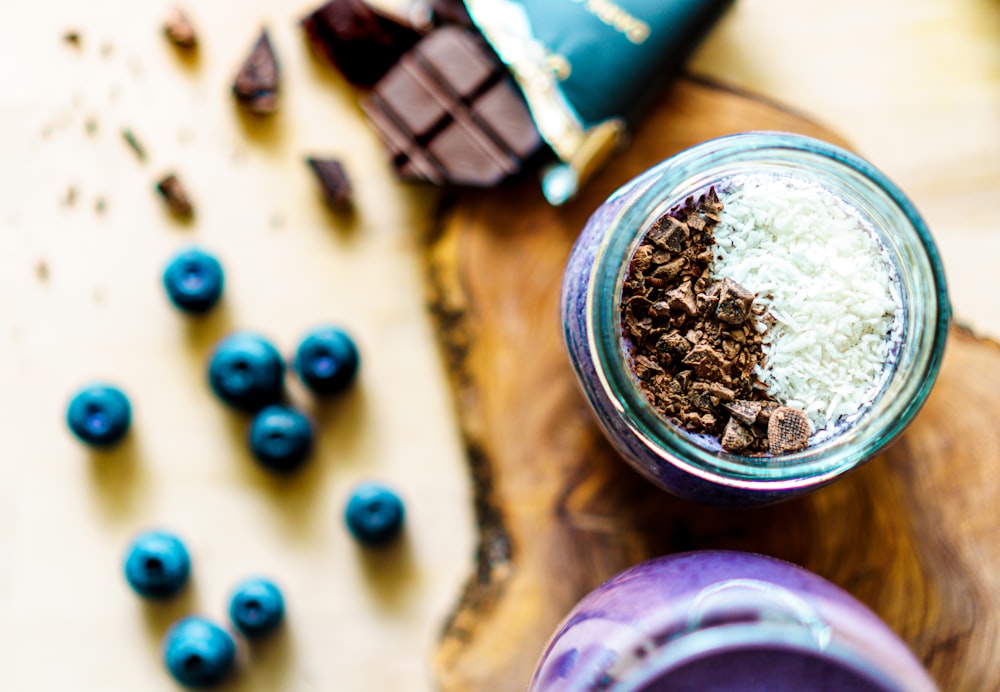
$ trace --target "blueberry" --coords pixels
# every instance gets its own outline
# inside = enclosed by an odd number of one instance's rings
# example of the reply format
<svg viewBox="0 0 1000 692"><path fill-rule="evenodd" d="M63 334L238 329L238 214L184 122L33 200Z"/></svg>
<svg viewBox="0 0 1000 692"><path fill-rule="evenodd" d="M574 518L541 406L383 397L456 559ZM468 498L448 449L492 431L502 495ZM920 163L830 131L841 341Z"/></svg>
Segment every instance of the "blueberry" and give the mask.
<svg viewBox="0 0 1000 692"><path fill-rule="evenodd" d="M346 507L345 518L349 530L360 543L370 546L380 546L391 542L401 531L404 519L404 505L395 492L386 486L372 482L365 482L356 487Z"/></svg>
<svg viewBox="0 0 1000 692"><path fill-rule="evenodd" d="M284 616L284 602L281 592L275 584L261 577L244 580L234 591L230 602L229 613L234 626L246 636L252 638L269 634L280 624Z"/></svg>
<svg viewBox="0 0 1000 692"><path fill-rule="evenodd" d="M314 329L307 334L298 346L294 361L294 367L300 378L313 392L323 395L336 394L346 389L355 378L359 365L359 355L354 342L348 334L342 330L331 326L323 326Z"/></svg>
<svg viewBox="0 0 1000 692"><path fill-rule="evenodd" d="M180 539L169 533L161 531L148 531L135 538L127 551L124 568L126 579L136 593L145 597L164 599L174 595L186 584L190 571L190 560L188 552Z"/></svg>
<svg viewBox="0 0 1000 692"><path fill-rule="evenodd" d="M128 399L122 391L112 385L96 383L86 386L75 394L71 400L67 412L67 422L71 430L80 440L95 446L110 446L121 440L128 430L131 420L131 407Z"/></svg>
<svg viewBox="0 0 1000 692"><path fill-rule="evenodd" d="M207 312L217 303L223 291L224 277L221 265L214 256L198 248L189 248L174 256L168 264L163 275L163 280L168 296L175 306L186 312L197 313Z"/></svg>
<svg viewBox="0 0 1000 692"><path fill-rule="evenodd" d="M280 399L283 391L284 362L276 348L264 338L253 333L243 332L230 335L218 343L210 359L208 373L210 385L218 397L231 406L244 411L256 411Z"/></svg>
<svg viewBox="0 0 1000 692"><path fill-rule="evenodd" d="M217 685L227 677L234 667L236 650L235 644L231 636L219 626L204 618L196 616L192 616L183 619L174 624L164 638L163 653L166 666L176 681L185 686L193 688L203 688Z"/></svg>
<svg viewBox="0 0 1000 692"><path fill-rule="evenodd" d="M306 415L290 407L278 405L273 405L265 408L255 415L250 427L249 440L252 453L259 463L269 470L284 473L295 471L303 464L312 449L313 437L313 428Z"/></svg>

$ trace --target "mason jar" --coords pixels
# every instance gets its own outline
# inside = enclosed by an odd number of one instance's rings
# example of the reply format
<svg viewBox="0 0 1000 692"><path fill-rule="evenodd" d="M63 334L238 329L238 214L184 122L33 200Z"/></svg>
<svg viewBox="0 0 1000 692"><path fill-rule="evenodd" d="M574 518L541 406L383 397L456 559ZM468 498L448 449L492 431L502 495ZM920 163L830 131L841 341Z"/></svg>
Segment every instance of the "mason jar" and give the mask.
<svg viewBox="0 0 1000 692"><path fill-rule="evenodd" d="M702 503L729 506L757 506L819 489L874 456L900 434L924 403L938 372L951 316L942 264L928 228L910 200L874 165L837 146L804 136L772 132L750 132L710 140L683 151L636 177L609 197L590 217L574 246L563 277L561 305L565 344L579 383L602 429L624 459L654 484L681 497ZM798 451L774 456L733 453L688 433L659 413L645 396L628 364L620 312L623 285L634 251L652 224L669 210L718 183L752 174L793 179L829 192L858 214L876 236L893 268L900 304L893 360L881 378L881 386L851 423Z"/></svg>
<svg viewBox="0 0 1000 692"><path fill-rule="evenodd" d="M541 656L529 686L530 692L639 692L701 690L720 692L851 690L859 692L923 692L937 689L931 679L903 642L874 613L843 590L801 567L768 556L732 551L697 551L656 558L623 571L584 597L559 625Z"/></svg>

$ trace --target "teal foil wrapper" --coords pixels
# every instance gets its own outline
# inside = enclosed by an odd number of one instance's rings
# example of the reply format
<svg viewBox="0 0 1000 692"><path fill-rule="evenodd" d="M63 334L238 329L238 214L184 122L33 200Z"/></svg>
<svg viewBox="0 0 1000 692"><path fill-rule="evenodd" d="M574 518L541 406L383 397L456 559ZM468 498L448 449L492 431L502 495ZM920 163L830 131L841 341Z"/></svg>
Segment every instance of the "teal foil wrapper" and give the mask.
<svg viewBox="0 0 1000 692"><path fill-rule="evenodd" d="M548 170L543 177L543 188L551 202L558 203L573 195L582 181L626 136L629 124L635 121L679 71L689 55L733 0L464 0L471 17L509 70L522 90L540 133L556 154L561 164Z"/></svg>

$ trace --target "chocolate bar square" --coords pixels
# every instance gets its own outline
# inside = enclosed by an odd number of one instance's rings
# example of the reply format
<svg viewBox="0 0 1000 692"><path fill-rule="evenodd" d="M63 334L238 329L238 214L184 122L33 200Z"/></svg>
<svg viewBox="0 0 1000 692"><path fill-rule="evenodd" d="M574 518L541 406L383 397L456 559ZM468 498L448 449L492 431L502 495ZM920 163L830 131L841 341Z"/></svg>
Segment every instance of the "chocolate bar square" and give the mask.
<svg viewBox="0 0 1000 692"><path fill-rule="evenodd" d="M477 34L457 26L443 26L431 32L418 43L376 84L372 92L362 103L364 111L392 153L394 167L401 178L480 187L492 186L521 171L526 161L542 148L542 141L526 106L505 68Z"/></svg>

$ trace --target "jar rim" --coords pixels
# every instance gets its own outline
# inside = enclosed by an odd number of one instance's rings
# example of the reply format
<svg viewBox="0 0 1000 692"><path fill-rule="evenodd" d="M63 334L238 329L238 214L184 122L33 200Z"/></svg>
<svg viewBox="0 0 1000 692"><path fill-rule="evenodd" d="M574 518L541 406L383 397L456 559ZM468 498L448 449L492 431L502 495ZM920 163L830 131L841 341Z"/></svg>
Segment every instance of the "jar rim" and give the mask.
<svg viewBox="0 0 1000 692"><path fill-rule="evenodd" d="M780 651L789 655L813 658L824 663L835 665L886 690L899 689L898 685L873 661L847 643L836 639L821 644L817 642L810 632L795 624L760 621L727 624L690 632L669 641L622 673L614 683L621 692L639 692L665 675L676 673L685 666L705 657L725 657L744 650L764 650Z"/></svg>
<svg viewBox="0 0 1000 692"><path fill-rule="evenodd" d="M666 463L712 484L749 490L790 491L821 486L875 455L908 425L925 400L939 371L951 315L942 261L929 230L913 204L889 178L868 161L838 146L799 134L765 131L736 133L703 142L670 157L636 179L636 199L617 211L596 252L586 296L588 344L600 384L623 422L644 446ZM889 235L909 253L904 267L899 256L892 256L897 272L910 278L922 292L903 304L908 320L920 317L920 324L906 324L907 340L901 348L917 348L907 355L913 359L905 373L891 373L890 383L903 376L900 401L882 402L876 425L871 416L813 447L778 457L756 457L709 449L656 411L638 387L626 363L618 312L622 279L632 250L651 222L694 190L706 188L713 179L704 173L726 165L780 162L795 171L841 178L903 226L893 230L869 218L879 235Z"/></svg>

